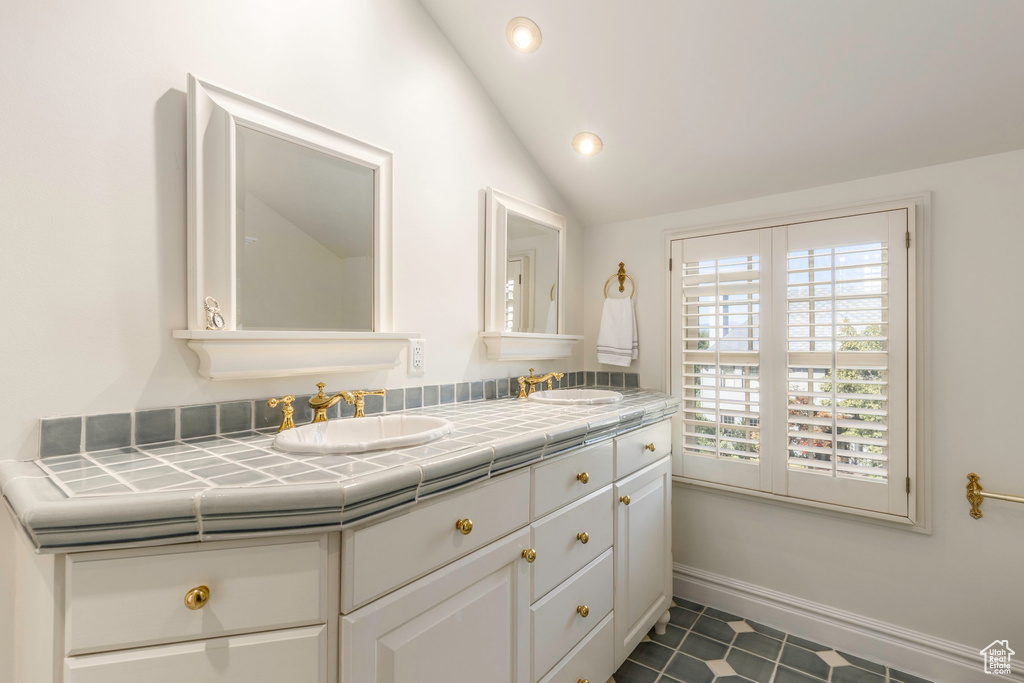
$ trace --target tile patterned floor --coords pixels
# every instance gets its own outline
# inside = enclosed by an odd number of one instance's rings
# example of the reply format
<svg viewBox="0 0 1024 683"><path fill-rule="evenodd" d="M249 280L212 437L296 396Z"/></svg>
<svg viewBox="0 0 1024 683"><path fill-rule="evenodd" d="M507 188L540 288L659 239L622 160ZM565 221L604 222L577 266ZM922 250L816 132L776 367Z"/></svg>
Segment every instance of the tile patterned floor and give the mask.
<svg viewBox="0 0 1024 683"><path fill-rule="evenodd" d="M614 676L616 683L929 683L924 679L832 649L828 647L719 610L676 597L666 635L660 637L653 632L641 642Z"/></svg>

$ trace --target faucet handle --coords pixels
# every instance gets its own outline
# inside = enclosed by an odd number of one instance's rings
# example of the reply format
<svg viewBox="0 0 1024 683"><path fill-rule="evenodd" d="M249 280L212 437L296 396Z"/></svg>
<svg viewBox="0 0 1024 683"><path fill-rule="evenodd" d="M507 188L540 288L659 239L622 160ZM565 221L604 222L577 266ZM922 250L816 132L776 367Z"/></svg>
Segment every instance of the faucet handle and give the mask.
<svg viewBox="0 0 1024 683"><path fill-rule="evenodd" d="M287 395L280 399L272 398L268 400L268 406L273 408L280 404L284 406L282 410L283 416L282 423L277 432L281 432L295 427L293 416L294 410L292 403L295 399L295 395Z"/></svg>
<svg viewBox="0 0 1024 683"><path fill-rule="evenodd" d="M316 386L318 387L318 393L315 398L326 398L324 391L326 384L322 382L318 382Z"/></svg>
<svg viewBox="0 0 1024 683"><path fill-rule="evenodd" d="M354 417L365 417L365 396L374 395L385 396L385 389L380 389L376 390L355 390L348 393L355 399L355 404L356 408Z"/></svg>

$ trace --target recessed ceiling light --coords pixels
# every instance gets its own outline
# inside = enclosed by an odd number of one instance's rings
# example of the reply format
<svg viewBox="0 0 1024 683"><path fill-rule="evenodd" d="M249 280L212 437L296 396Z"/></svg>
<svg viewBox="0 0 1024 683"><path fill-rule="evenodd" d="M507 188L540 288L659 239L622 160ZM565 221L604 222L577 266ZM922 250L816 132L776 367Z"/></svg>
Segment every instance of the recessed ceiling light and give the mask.
<svg viewBox="0 0 1024 683"><path fill-rule="evenodd" d="M525 53L531 53L535 51L539 48L541 41L541 33L539 28L536 23L529 19L524 17L518 17L511 20L508 24L506 30L506 37L510 45L516 50Z"/></svg>
<svg viewBox="0 0 1024 683"><path fill-rule="evenodd" d="M597 154L602 150L603 146L602 140L595 134L590 132L581 132L574 136L572 143L573 148L579 153L586 156L593 156Z"/></svg>

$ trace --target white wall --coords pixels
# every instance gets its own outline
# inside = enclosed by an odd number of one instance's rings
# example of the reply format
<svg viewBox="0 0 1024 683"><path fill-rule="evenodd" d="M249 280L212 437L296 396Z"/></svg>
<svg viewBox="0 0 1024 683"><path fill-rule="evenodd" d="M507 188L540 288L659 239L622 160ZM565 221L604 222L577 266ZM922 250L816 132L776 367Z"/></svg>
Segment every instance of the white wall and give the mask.
<svg viewBox="0 0 1024 683"><path fill-rule="evenodd" d="M1024 566L1024 506L988 500L983 520L970 519L965 495L966 473L976 471L989 489L1024 493L1024 458L1019 433L1024 368L1017 358L1024 332L1021 300L1024 245L1024 151L1009 153L720 206L586 229L584 265L586 365L596 370L595 343L601 309L600 286L621 259L637 278L640 357L633 365L645 387L665 387L666 274L664 231L810 210L928 190L933 193L929 241L931 249L930 326L922 330L931 345L925 369L929 390L924 400L930 413L926 455L932 462L933 535L925 535L677 486L674 497L674 561L979 648L998 638L1024 644L1020 607L1024 604L1020 567Z"/></svg>
<svg viewBox="0 0 1024 683"><path fill-rule="evenodd" d="M5 326L0 338L0 384L11 399L0 413L0 458L31 458L36 451L40 416L93 413L315 391L316 380L337 388L374 388L521 374L530 365L488 362L478 335L483 325L483 189L489 185L564 214L570 213L449 43L416 0L300 0L294 1L206 0L64 3L6 3L0 25L0 147L3 201L0 205L0 278ZM170 333L186 326L185 84L188 71L394 152L395 328L426 337L426 374L408 379L404 367L388 373L213 383L197 376L197 357ZM567 288L568 332L581 333L581 227L570 215ZM552 367L582 367L581 357Z"/></svg>

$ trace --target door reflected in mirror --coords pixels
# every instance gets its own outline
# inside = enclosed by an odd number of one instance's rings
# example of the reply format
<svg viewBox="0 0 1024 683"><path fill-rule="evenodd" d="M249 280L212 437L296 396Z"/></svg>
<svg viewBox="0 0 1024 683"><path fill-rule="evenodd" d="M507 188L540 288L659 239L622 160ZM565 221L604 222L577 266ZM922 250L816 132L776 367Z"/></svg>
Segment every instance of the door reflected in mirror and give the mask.
<svg viewBox="0 0 1024 683"><path fill-rule="evenodd" d="M550 334L558 334L558 294L557 289L559 261L559 231L510 212L507 218L507 228L505 294L505 331Z"/></svg>
<svg viewBox="0 0 1024 683"><path fill-rule="evenodd" d="M240 125L236 125L236 328L240 330L313 330L366 331L373 330L374 169Z"/></svg>

